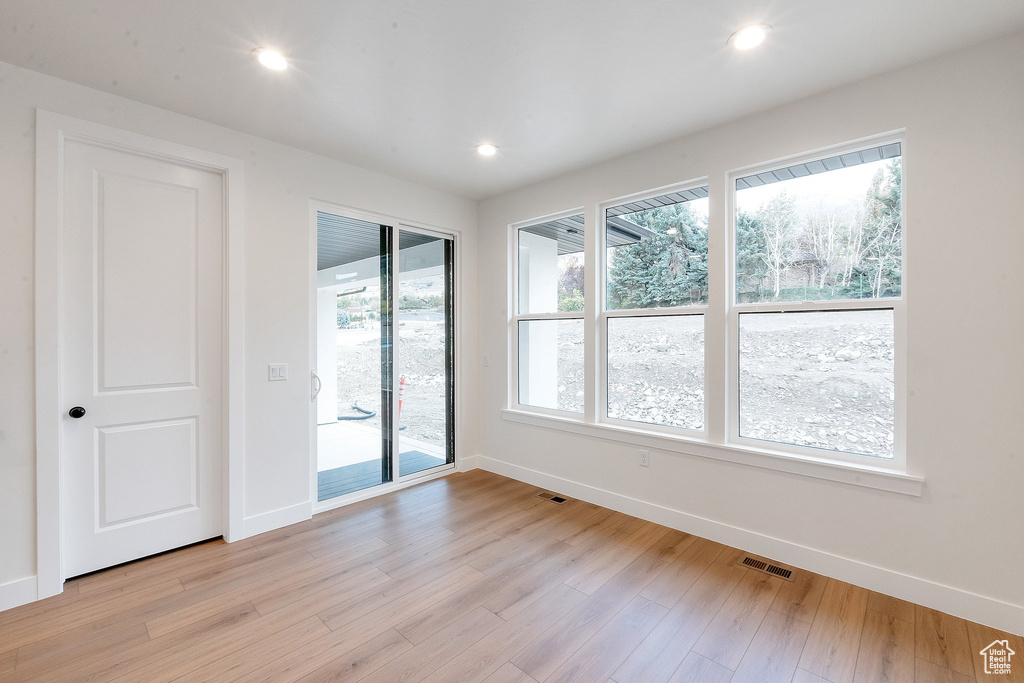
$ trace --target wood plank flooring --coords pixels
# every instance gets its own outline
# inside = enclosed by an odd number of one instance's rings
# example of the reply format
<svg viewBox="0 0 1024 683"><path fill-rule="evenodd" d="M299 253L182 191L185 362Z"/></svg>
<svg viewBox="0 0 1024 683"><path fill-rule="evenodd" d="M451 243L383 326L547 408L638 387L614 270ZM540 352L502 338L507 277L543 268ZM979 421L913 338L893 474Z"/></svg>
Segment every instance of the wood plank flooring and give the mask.
<svg viewBox="0 0 1024 683"><path fill-rule="evenodd" d="M541 683L546 682L787 681L988 681L978 651L995 639L1007 639L1020 658L1008 680L1024 680L1024 639L799 569L791 581L737 565L742 551L572 499L560 505L538 497L538 488L482 471L457 474L319 515L311 520L236 543L209 542L68 581L63 595L0 613L0 681L308 681Z"/></svg>

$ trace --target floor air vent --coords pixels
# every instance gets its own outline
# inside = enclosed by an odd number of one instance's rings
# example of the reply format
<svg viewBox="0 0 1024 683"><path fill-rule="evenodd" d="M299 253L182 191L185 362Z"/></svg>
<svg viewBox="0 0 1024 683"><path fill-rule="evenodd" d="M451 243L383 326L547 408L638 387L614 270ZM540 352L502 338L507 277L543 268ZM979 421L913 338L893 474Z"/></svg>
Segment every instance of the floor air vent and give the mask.
<svg viewBox="0 0 1024 683"><path fill-rule="evenodd" d="M550 493L546 492L540 492L539 497L546 499L559 504L564 503L567 499L563 497Z"/></svg>
<svg viewBox="0 0 1024 683"><path fill-rule="evenodd" d="M745 556L740 564L747 567L776 576L786 580L792 581L793 570L770 563L750 556Z"/></svg>

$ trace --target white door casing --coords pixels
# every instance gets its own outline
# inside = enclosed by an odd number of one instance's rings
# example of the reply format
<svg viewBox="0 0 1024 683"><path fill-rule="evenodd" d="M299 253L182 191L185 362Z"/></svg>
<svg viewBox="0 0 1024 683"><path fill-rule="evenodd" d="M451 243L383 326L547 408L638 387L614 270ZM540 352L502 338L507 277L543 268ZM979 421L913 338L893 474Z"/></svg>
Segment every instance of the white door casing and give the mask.
<svg viewBox="0 0 1024 683"><path fill-rule="evenodd" d="M86 408L84 417L64 419L63 450L66 574L72 576L221 535L221 367L223 198L222 177L217 173L72 139L64 147L61 325L66 337L60 360L65 401Z"/></svg>
<svg viewBox="0 0 1024 683"><path fill-rule="evenodd" d="M37 209L37 411L39 515L39 597L57 593L64 578L220 535L237 538L241 523L241 316L240 164L232 159L40 111L37 115L38 194ZM73 406L85 407L85 415L75 420L68 413Z"/></svg>

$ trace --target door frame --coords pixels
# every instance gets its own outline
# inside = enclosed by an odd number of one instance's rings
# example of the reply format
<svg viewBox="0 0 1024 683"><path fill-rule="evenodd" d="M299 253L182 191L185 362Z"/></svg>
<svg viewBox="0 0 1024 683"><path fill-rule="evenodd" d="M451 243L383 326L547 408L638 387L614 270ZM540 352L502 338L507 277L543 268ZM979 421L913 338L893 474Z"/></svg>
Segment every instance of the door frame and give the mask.
<svg viewBox="0 0 1024 683"><path fill-rule="evenodd" d="M74 140L166 161L174 161L222 175L224 194L223 312L222 385L223 423L223 537L229 542L242 538L243 453L244 285L243 162L234 158L97 123L36 109L35 324L35 363L37 599L62 593L64 583L62 506L62 422L66 405L62 395L60 359L64 340L61 327L61 271L60 254L63 226L63 157L65 141Z"/></svg>
<svg viewBox="0 0 1024 683"><path fill-rule="evenodd" d="M455 229L444 229L380 213L363 210L323 200L314 199L309 202L309 233L308 322L310 371L314 373L317 366L317 303L316 299L317 257L317 212L322 211L368 222L392 226L395 255L392 271L393 284L398 282L399 270L397 247L400 230L404 229L453 239L453 277L454 353L455 390L453 418L457 426L460 422L459 414L464 372L460 370L462 323L463 313L461 303L462 260L461 256L462 232ZM395 476L392 481L331 499L322 503L318 501L318 482L317 417L316 404L311 385L309 413L309 476L312 513L315 514L411 486L432 479L448 475L457 470L461 441L458 428L454 435L455 462L403 477L398 474L398 459L393 460ZM399 443L398 416L398 389L399 373L392 372L392 413L396 418L392 421L393 443ZM398 349L396 323L393 362L397 368L401 357ZM400 291L395 287L394 294L397 303Z"/></svg>

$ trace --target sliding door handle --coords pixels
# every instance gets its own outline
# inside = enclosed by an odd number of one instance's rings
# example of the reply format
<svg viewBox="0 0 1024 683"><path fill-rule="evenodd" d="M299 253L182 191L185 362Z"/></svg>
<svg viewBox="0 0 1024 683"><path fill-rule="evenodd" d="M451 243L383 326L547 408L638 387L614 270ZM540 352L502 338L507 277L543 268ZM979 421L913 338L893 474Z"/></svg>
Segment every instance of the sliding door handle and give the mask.
<svg viewBox="0 0 1024 683"><path fill-rule="evenodd" d="M321 390L322 386L321 380L315 371L311 371L312 387L312 392L311 401L315 401L317 397Z"/></svg>

